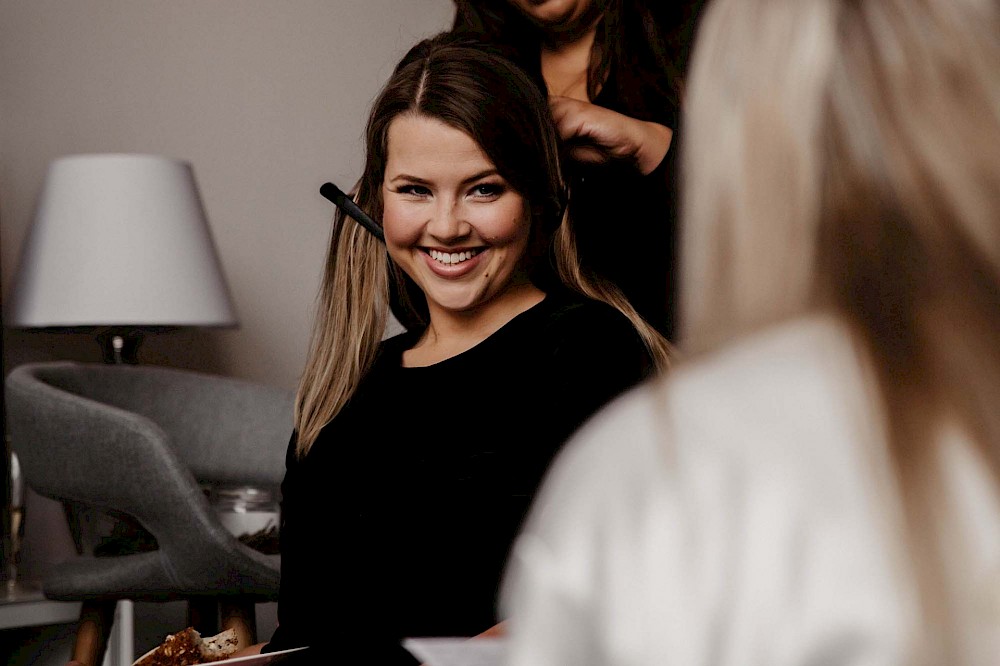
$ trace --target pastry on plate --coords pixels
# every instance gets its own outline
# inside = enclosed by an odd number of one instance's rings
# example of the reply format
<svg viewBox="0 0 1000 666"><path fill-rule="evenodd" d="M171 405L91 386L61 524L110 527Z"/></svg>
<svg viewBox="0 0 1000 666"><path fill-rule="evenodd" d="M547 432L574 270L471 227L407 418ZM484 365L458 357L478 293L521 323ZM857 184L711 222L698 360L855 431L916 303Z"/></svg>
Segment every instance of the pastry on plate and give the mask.
<svg viewBox="0 0 1000 666"><path fill-rule="evenodd" d="M187 666L224 660L230 657L239 647L236 632L231 628L210 637L203 637L192 627L188 627L183 630L167 636L161 644L137 659L132 666Z"/></svg>

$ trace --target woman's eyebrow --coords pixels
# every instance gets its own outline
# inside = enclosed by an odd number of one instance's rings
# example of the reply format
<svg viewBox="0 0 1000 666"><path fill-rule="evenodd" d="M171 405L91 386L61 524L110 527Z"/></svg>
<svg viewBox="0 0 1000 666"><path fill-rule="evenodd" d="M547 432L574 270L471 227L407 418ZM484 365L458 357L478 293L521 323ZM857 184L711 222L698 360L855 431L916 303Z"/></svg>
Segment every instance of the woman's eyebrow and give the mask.
<svg viewBox="0 0 1000 666"><path fill-rule="evenodd" d="M404 173L400 173L389 179L388 183L393 183L400 181L409 182L419 184L430 184L432 181L420 177ZM482 179L488 177L499 174L496 168L489 168L474 174L462 180L461 184L465 185Z"/></svg>
<svg viewBox="0 0 1000 666"><path fill-rule="evenodd" d="M476 181L480 180L480 179L498 174L497 168L491 168L479 172L463 180L461 184L467 184Z"/></svg>
<svg viewBox="0 0 1000 666"><path fill-rule="evenodd" d="M421 184L429 184L430 181L419 177L402 173L392 177L388 182L393 183L400 181L411 182Z"/></svg>

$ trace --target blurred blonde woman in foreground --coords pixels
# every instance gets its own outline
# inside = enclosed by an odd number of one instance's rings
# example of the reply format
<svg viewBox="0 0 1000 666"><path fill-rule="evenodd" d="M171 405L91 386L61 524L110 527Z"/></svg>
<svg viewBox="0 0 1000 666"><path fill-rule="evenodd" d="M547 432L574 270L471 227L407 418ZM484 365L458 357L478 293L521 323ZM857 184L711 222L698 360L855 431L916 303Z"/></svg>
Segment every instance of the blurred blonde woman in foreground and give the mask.
<svg viewBox="0 0 1000 666"><path fill-rule="evenodd" d="M989 0L717 0L708 9L696 46L689 84L682 259L688 361L661 382L636 389L598 414L557 459L509 562L503 596L514 666L550 664L1000 664L1000 101L1000 22L997 3Z"/></svg>

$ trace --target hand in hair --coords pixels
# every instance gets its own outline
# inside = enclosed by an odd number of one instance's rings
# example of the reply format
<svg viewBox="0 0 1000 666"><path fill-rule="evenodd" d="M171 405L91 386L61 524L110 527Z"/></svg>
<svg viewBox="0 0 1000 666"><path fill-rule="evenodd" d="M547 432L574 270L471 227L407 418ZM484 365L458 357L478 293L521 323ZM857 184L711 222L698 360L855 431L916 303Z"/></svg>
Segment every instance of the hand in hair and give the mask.
<svg viewBox="0 0 1000 666"><path fill-rule="evenodd" d="M579 161L589 163L601 163L613 160L632 160L641 173L649 174L662 162L671 144L673 130L660 124L636 119L600 106L569 97L551 96L550 107L560 135L568 144L571 156Z"/></svg>

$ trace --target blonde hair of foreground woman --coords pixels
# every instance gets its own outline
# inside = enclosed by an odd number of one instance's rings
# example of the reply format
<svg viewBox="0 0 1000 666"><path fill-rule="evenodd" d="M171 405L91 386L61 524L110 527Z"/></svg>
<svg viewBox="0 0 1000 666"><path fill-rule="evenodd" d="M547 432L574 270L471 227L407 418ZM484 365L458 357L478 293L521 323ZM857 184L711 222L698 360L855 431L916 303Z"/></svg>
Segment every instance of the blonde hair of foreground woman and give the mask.
<svg viewBox="0 0 1000 666"><path fill-rule="evenodd" d="M949 605L942 565L946 546L940 501L937 438L944 423L954 421L974 441L996 480L1000 469L1000 21L997 2L982 0L717 0L702 24L690 79L683 256L685 338L690 348L708 348L762 326L810 311L831 310L847 323L881 394L891 461L905 513L905 539L913 555L928 625L941 627Z"/></svg>
<svg viewBox="0 0 1000 666"><path fill-rule="evenodd" d="M682 344L687 358L662 381L627 394L584 427L555 461L512 555L504 592L516 666L564 663L933 664L996 663L1000 655L1000 161L1000 7L994 0L713 0L702 19L688 80L682 171Z"/></svg>

